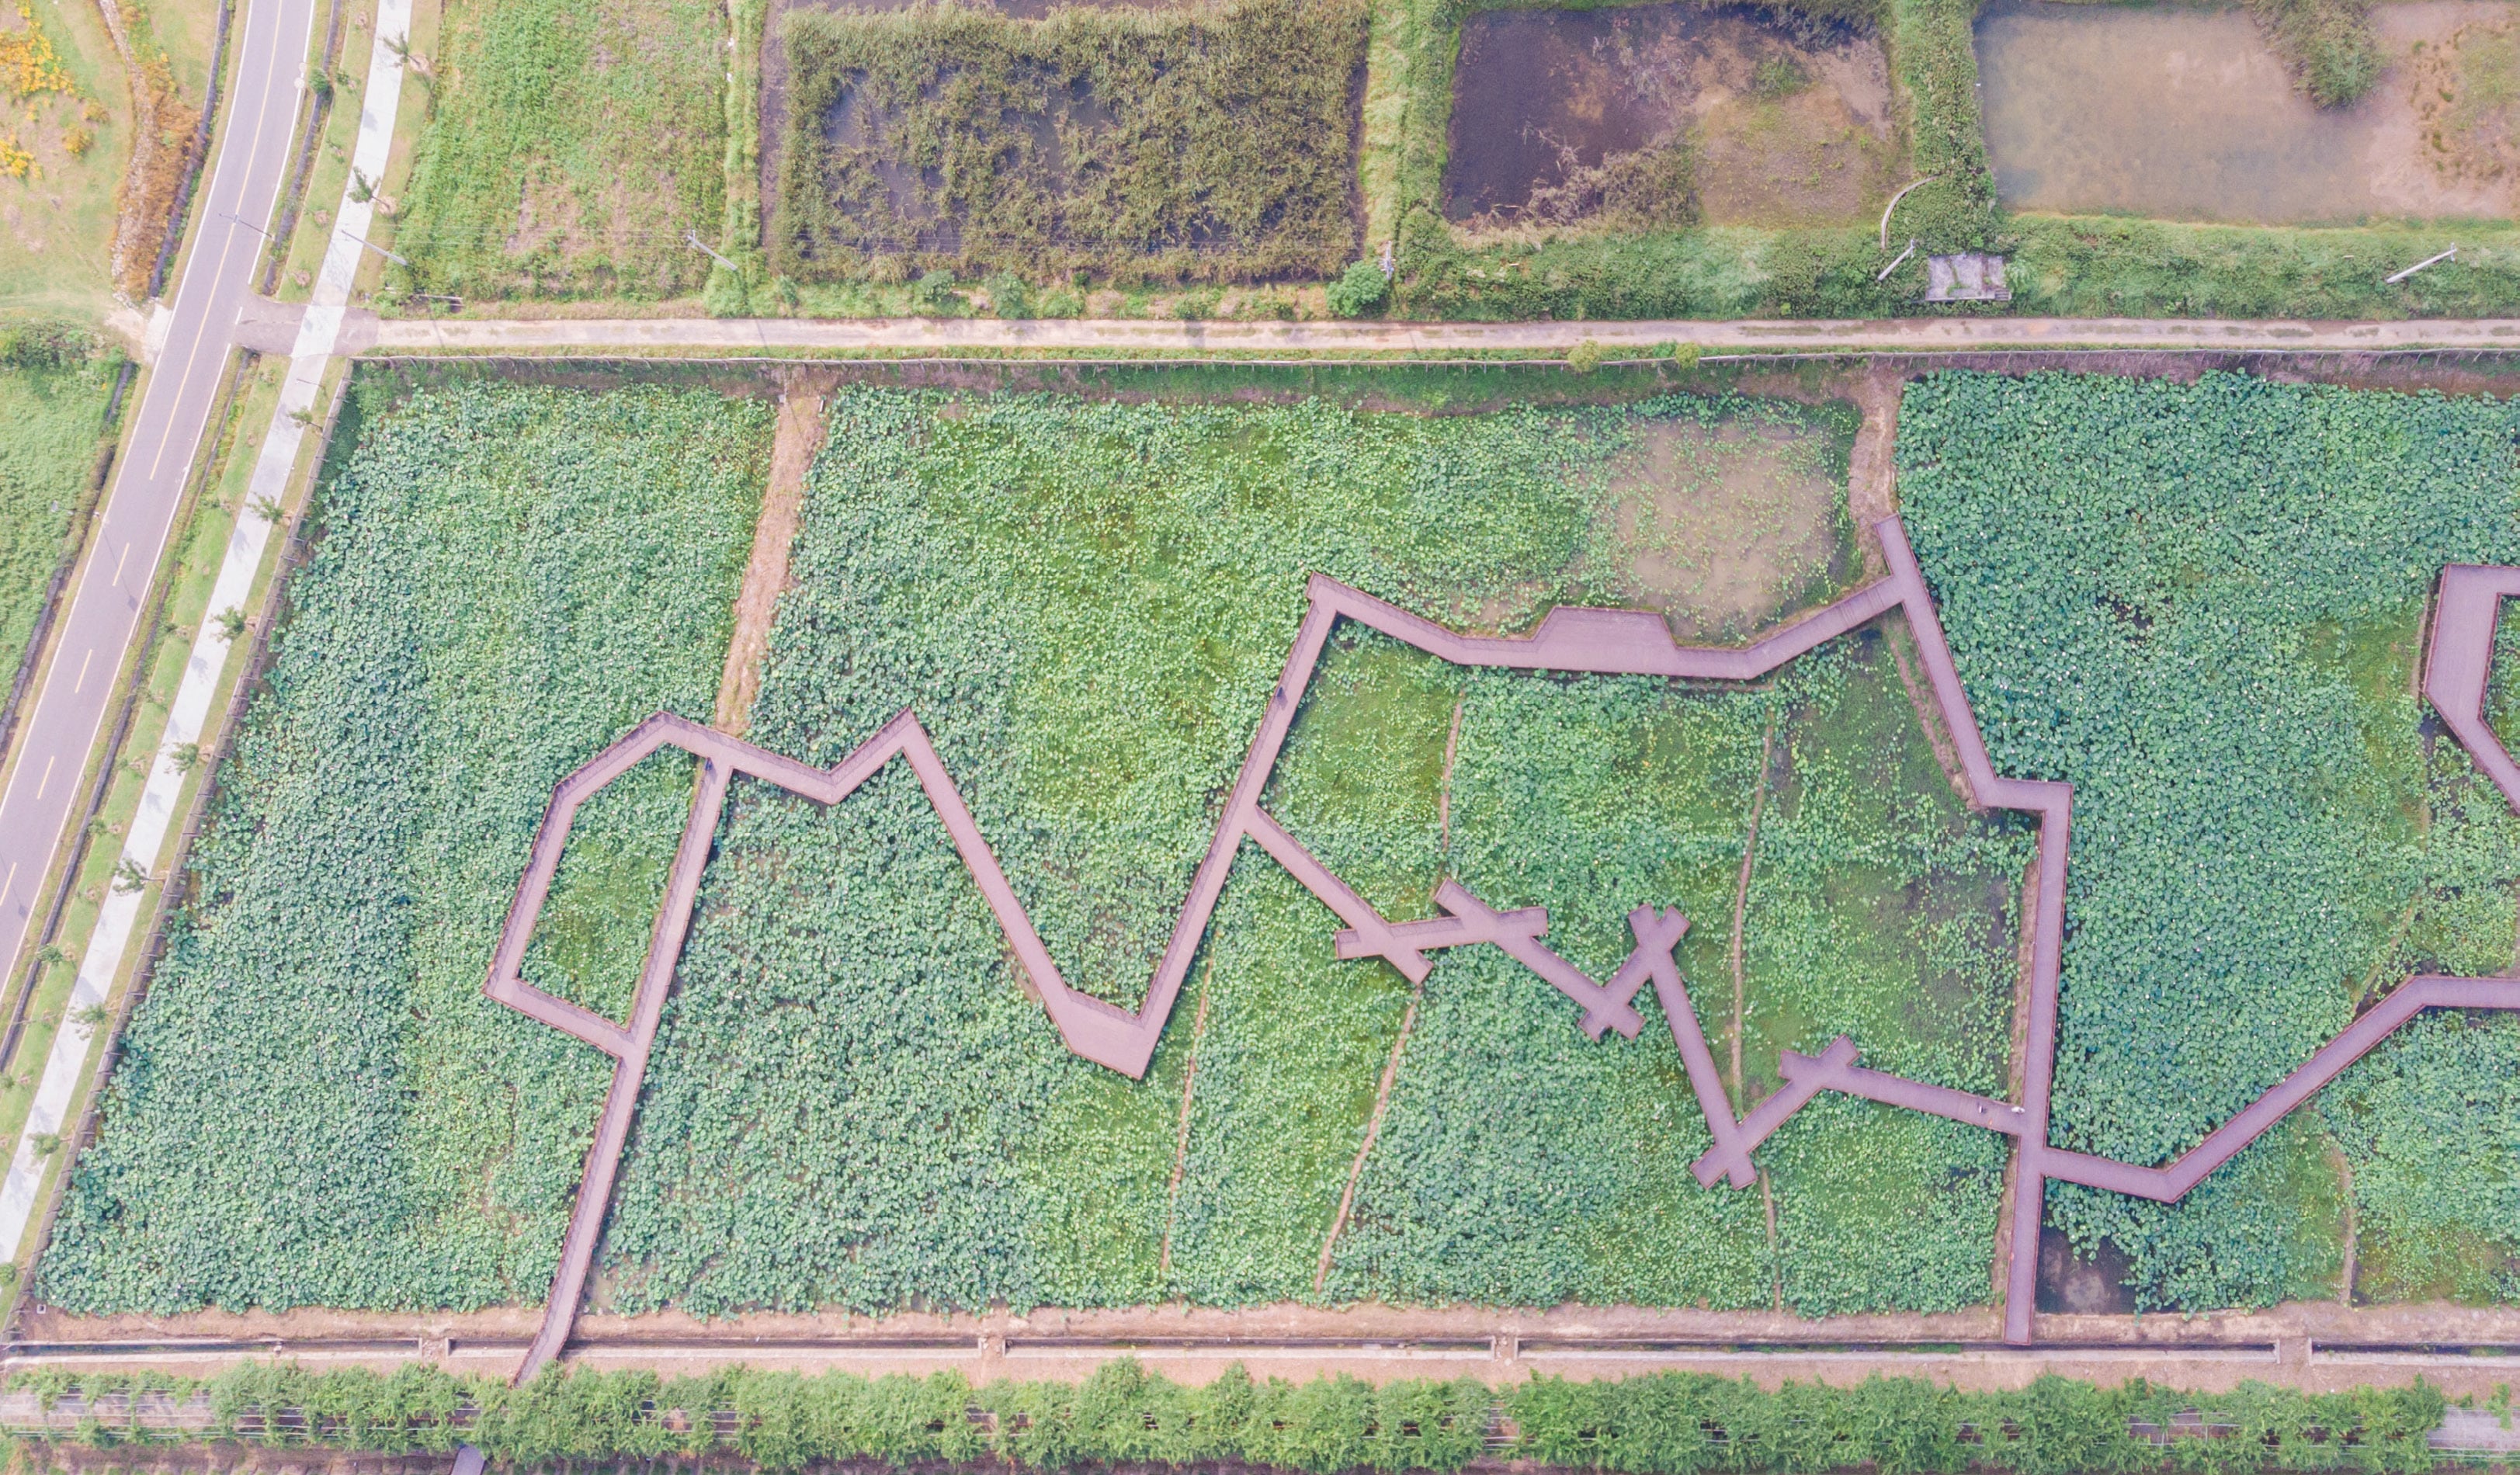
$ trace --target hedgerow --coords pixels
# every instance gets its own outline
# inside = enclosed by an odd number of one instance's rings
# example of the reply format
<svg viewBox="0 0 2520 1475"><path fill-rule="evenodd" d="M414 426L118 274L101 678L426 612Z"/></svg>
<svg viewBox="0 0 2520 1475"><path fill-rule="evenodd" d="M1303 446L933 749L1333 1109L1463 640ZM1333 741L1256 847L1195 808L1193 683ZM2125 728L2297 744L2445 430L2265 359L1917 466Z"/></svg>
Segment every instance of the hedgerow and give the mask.
<svg viewBox="0 0 2520 1475"><path fill-rule="evenodd" d="M552 1368L522 1388L413 1364L391 1374L248 1364L175 1396L206 1399L210 1433L273 1446L384 1453L445 1453L466 1442L512 1468L734 1453L763 1472L864 1462L1056 1471L1117 1466L1244 1466L1327 1475L1355 1470L1454 1472L1486 1454L1547 1467L1668 1475L1703 1470L1798 1475L1864 1467L1894 1475L1978 1470L2039 1475L2120 1475L2160 1470L2232 1475L2259 1470L2428 1471L2434 1463L2425 1436L2442 1421L2444 1397L2429 1385L2319 1395L2249 1382L2217 1396L2182 1393L2135 1380L2113 1389L2045 1375L2021 1390L1977 1392L1877 1375L1849 1388L1788 1381L1775 1391L1707 1374L1672 1372L1583 1382L1544 1376L1493 1390L1473 1379L1395 1381L1376 1387L1346 1376L1254 1380L1238 1363L1204 1386L1178 1385L1129 1360L1105 1363L1079 1385L1000 1381L974 1387L961 1374L808 1377L735 1367L693 1378ZM134 1379L44 1374L12 1385L111 1409ZM77 1443L149 1442L144 1431L93 1420Z"/></svg>
<svg viewBox="0 0 2520 1475"><path fill-rule="evenodd" d="M1899 480L1910 525L1999 772L2076 784L2053 1126L2059 1144L2144 1164L2182 1152L2299 1064L2369 1000L2416 970L2496 973L2511 965L2520 825L2453 743L2427 738L2414 687L2426 595L2442 563L2520 560L2514 412L2500 401L2360 392L2213 375L2194 384L2095 377L1940 374L1912 383L1903 403ZM2333 1291L2342 1191L2314 1120L2301 1120L2246 1150L2179 1205L2156 1205L2068 1185L2052 1188L2048 1210L2086 1248L2104 1237L2128 1252L2140 1303L2197 1308ZM2508 1194L2472 1201L2462 1189L2506 1181L2512 1103L2477 1088L2520 1075L2520 1035L2450 1020L2391 1041L2327 1094L2366 1230L2416 1241L2454 1222L2510 1233Z"/></svg>
<svg viewBox="0 0 2520 1475"><path fill-rule="evenodd" d="M293 575L269 673L217 775L221 791L192 856L191 888L111 1082L97 1142L80 1156L37 1284L46 1301L75 1311L178 1311L204 1307L472 1307L539 1301L551 1274L609 1067L596 1052L481 997L486 961L554 782L639 719L661 707L709 716L767 451L769 417L758 402L649 388L595 392L468 381L397 394L389 378L361 380L342 430L356 446L321 492L312 559Z"/></svg>
<svg viewBox="0 0 2520 1475"><path fill-rule="evenodd" d="M1771 1303L1778 1275L1758 1195L1698 1190L1685 1166L1706 1143L1660 1018L1636 1042L1583 1040L1563 1000L1489 948L1443 954L1427 986L1349 1230L1320 1263L1410 992L1387 966L1332 959L1333 918L1256 850L1242 855L1145 1083L1071 1058L1040 1015L918 786L896 770L831 810L739 783L667 1014L607 1242L612 1309L1079 1305L1328 1299ZM775 749L829 763L905 704L919 711L1069 982L1136 1006L1321 570L1448 620L1519 630L1552 601L1628 599L1620 480L1647 427L1697 446L1669 492L1716 499L1741 446L1782 445L1774 473L1840 475L1844 425L1780 406L1674 397L1628 408L1419 418L1332 407L1126 404L863 390L839 398L814 476L752 731ZM1353 631L1333 642L1268 793L1272 812L1377 907L1416 916L1447 870L1499 905L1549 905L1552 944L1598 977L1626 957L1630 907L1679 904L1697 921L1683 953L1711 1028L1729 1032L1731 918L1762 738L1778 727L1776 834L1751 903L1749 1071L1852 1028L1879 1054L1958 1085L1998 1085L2019 833L1961 814L1875 641L1854 641L1756 690L1463 671ZM1997 1158L1977 1138L1850 1108L1861 1161L1778 1140L1787 1293L1798 1306L1950 1306L1985 1298ZM1814 599L1834 573L1799 567L1778 597ZM1817 1208L1846 1196L1881 1211L1878 1225ZM1928 985L1955 1006L1921 1020L1911 1003ZM1907 887L1951 903L1912 914Z"/></svg>
<svg viewBox="0 0 2520 1475"><path fill-rule="evenodd" d="M792 12L784 37L791 71L769 249L773 267L806 281L901 280L916 270L1012 271L1037 281L1085 271L1151 281L1331 275L1359 254L1348 202L1353 177L1351 84L1364 56L1366 8L1357 0L1232 0L1180 11L1063 9L1036 23L975 8L926 6L891 13Z"/></svg>

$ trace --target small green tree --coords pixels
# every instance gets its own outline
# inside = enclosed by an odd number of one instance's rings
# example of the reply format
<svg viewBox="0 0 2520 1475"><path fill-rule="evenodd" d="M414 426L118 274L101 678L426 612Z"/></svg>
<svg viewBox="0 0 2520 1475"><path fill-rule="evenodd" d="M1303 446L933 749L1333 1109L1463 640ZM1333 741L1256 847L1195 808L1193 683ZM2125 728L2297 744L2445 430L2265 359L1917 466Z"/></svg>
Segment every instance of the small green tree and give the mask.
<svg viewBox="0 0 2520 1475"><path fill-rule="evenodd" d="M1605 357L1605 349L1596 340L1588 338L1581 341L1569 350L1565 362L1566 368L1572 373L1579 375L1590 375L1599 368Z"/></svg>

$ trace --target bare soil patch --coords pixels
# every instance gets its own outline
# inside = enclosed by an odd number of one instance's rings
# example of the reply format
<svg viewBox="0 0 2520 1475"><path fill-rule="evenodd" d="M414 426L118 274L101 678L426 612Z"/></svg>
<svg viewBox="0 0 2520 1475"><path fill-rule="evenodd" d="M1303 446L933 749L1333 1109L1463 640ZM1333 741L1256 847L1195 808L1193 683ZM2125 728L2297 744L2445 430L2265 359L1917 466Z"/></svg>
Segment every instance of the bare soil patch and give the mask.
<svg viewBox="0 0 2520 1475"><path fill-rule="evenodd" d="M1640 427L1640 443L1612 471L1618 554L1614 586L1622 600L1662 611L1683 639L1702 641L1744 636L1772 623L1834 574L1843 560L1839 485L1830 469L1828 438L1798 426L1738 419L1710 429L1687 424L1649 424Z"/></svg>
<svg viewBox="0 0 2520 1475"><path fill-rule="evenodd" d="M2103 1242L2089 1260L2078 1255L2062 1229L2044 1225L2040 1236L2037 1310L2042 1313L2068 1313L2091 1316L2131 1314L2135 1310L2133 1293L2125 1283L2132 1270L2126 1256L2114 1246Z"/></svg>
<svg viewBox="0 0 2520 1475"><path fill-rule="evenodd" d="M780 596L788 588L788 563L807 474L825 437L824 400L832 385L828 377L801 373L791 379L781 401L773 442L769 479L756 524L754 544L735 607L735 622L713 722L720 730L740 737L748 730L749 710L759 688L763 661Z"/></svg>
<svg viewBox="0 0 2520 1475"><path fill-rule="evenodd" d="M1887 68L1877 40L1845 32L1813 34L1777 25L1744 9L1665 4L1580 11L1544 10L1486 12L1466 23L1457 71L1445 208L1448 217L1477 230L1598 221L1627 228L1689 224L1816 225L1861 220L1886 198L1895 168Z"/></svg>

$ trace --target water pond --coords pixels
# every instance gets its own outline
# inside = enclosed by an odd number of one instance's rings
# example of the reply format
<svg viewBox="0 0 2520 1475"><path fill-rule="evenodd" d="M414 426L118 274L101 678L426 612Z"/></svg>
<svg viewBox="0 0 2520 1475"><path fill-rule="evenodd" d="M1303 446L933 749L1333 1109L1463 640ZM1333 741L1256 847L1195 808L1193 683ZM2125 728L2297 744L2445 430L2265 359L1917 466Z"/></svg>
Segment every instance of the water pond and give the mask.
<svg viewBox="0 0 2520 1475"><path fill-rule="evenodd" d="M2119 212L2173 219L2257 223L2344 222L2374 216L2452 217L2503 214L2512 203L2509 175L2480 139L2499 126L2460 98L2494 91L2478 68L2506 67L2512 7L2481 0L2417 0L2375 7L2373 18L2389 67L2365 98L2349 107L2318 110L2299 92L2250 18L2239 9L2054 3L2050 0L1997 0L1980 13L1975 32L1986 138L2000 197L2012 208L2065 212Z"/></svg>
<svg viewBox="0 0 2520 1475"><path fill-rule="evenodd" d="M1748 9L1667 3L1582 10L1484 11L1465 22L1457 68L1445 196L1447 217L1475 229L1566 224L1602 217L1632 229L1687 223L1812 225L1852 221L1876 212L1896 183L1888 74L1877 40L1844 33L1810 34L1775 25Z"/></svg>

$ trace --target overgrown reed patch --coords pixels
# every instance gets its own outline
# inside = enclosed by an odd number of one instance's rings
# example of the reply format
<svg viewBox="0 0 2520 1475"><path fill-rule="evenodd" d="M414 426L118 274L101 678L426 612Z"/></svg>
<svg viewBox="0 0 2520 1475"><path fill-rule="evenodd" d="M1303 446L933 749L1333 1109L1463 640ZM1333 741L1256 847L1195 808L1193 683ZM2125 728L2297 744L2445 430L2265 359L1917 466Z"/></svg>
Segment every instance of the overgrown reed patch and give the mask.
<svg viewBox="0 0 2520 1475"><path fill-rule="evenodd" d="M1366 10L1360 0L1228 0L1211 6L1159 12L1061 10L1037 22L948 4L881 14L795 14L786 22L790 92L769 245L773 268L804 281L899 281L912 271L1015 269L1032 278L1079 272L1145 280L1216 281L1331 274L1354 255L1352 94L1364 54Z"/></svg>

